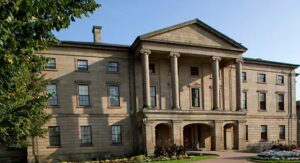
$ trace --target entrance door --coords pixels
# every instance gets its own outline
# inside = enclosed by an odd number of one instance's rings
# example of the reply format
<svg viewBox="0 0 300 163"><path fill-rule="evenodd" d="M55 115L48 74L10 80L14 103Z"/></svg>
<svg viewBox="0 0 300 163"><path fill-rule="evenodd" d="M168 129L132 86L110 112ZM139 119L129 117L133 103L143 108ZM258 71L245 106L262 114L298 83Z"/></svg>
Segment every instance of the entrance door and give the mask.
<svg viewBox="0 0 300 163"><path fill-rule="evenodd" d="M233 134L232 131L228 130L227 129L225 134L226 140L224 141L226 141L225 145L226 144L225 148L228 150L232 150L233 148L233 140L232 142L233 138Z"/></svg>

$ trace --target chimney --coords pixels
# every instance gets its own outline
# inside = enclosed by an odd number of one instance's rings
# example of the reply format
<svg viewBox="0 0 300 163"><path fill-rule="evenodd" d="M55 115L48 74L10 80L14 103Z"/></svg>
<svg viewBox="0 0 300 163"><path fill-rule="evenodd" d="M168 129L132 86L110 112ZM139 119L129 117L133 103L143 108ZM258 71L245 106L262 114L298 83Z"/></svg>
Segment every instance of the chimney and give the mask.
<svg viewBox="0 0 300 163"><path fill-rule="evenodd" d="M101 31L102 27L100 26L93 26L93 30L92 31L93 33L94 43L100 43L101 41Z"/></svg>

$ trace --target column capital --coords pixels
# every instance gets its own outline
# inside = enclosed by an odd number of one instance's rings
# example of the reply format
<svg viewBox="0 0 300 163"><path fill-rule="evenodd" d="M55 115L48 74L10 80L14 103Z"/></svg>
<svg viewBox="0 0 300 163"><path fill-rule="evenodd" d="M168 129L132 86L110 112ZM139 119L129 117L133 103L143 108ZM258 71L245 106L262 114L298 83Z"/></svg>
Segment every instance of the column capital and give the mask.
<svg viewBox="0 0 300 163"><path fill-rule="evenodd" d="M212 56L211 58L214 62L215 60L220 61L221 59L221 57L216 56Z"/></svg>
<svg viewBox="0 0 300 163"><path fill-rule="evenodd" d="M151 50L147 49L141 49L140 52L141 54L150 55L151 54Z"/></svg>
<svg viewBox="0 0 300 163"><path fill-rule="evenodd" d="M243 58L238 58L234 61L237 63L244 63L244 62Z"/></svg>
<svg viewBox="0 0 300 163"><path fill-rule="evenodd" d="M170 52L170 56L173 57L180 57L180 53L176 52Z"/></svg>

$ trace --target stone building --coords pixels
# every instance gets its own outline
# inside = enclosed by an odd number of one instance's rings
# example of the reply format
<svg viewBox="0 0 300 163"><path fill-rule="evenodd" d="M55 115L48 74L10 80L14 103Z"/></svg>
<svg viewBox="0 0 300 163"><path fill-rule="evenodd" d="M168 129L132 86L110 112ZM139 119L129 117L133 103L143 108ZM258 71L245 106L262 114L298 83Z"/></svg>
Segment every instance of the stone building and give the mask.
<svg viewBox="0 0 300 163"><path fill-rule="evenodd" d="M116 156L143 153L152 154L156 145L167 146L172 144L183 145L190 150L256 150L272 143L296 143L297 137L295 70L299 65L269 61L258 59L244 58L243 54L247 49L242 45L197 19L138 36L131 46L101 43L101 27L93 27L94 42L74 42L68 41L48 49L40 54L50 59L47 68L44 72L51 81L47 87L48 92L54 95L49 101L49 107L45 111L54 116L45 126L48 130L48 134L43 138L34 138L32 146L28 148L28 160L51 160L55 159L66 160L78 160L86 158L112 157Z"/></svg>

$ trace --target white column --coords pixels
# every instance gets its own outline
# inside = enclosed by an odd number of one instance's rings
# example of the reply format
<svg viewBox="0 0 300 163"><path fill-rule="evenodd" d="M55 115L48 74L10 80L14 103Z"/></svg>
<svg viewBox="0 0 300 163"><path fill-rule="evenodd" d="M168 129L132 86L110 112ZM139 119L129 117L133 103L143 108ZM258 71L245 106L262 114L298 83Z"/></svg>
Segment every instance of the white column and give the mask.
<svg viewBox="0 0 300 163"><path fill-rule="evenodd" d="M241 76L242 72L242 62L243 62L242 58L238 58L237 60L236 58L236 64L235 68L236 72L236 108L237 112L238 110L242 110L242 74Z"/></svg>
<svg viewBox="0 0 300 163"><path fill-rule="evenodd" d="M141 55L142 67L142 72L143 90L143 107L146 108L150 108L151 104L150 103L150 84L149 67L149 56L151 53L151 51L147 49L141 49L140 51Z"/></svg>
<svg viewBox="0 0 300 163"><path fill-rule="evenodd" d="M219 84L219 61L222 59L219 57L212 57L212 72L213 88L213 110L217 110L220 109L220 101Z"/></svg>
<svg viewBox="0 0 300 163"><path fill-rule="evenodd" d="M170 52L171 71L171 75L172 89L172 104L173 104L172 108L174 109L178 109L180 108L179 99L179 89L178 72L178 57L180 57L180 54L175 52Z"/></svg>

